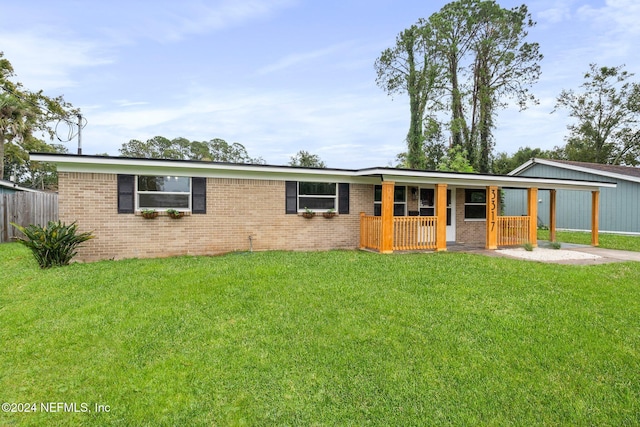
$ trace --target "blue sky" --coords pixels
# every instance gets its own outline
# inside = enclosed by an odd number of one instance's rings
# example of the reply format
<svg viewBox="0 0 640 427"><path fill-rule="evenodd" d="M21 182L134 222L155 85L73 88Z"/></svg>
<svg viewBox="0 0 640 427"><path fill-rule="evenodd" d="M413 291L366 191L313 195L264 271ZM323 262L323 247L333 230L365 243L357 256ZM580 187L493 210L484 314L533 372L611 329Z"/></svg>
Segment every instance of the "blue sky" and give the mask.
<svg viewBox="0 0 640 427"><path fill-rule="evenodd" d="M261 156L270 164L286 164L297 151L306 150L320 156L329 167L350 168L392 165L397 153L404 151L409 113L405 96L390 97L375 84L374 62L384 48L393 46L397 33L440 9L446 1L372 0L250 0L112 1L106 2L30 0L0 2L0 49L14 66L17 77L29 90L43 89L50 96L62 95L82 112L88 122L83 131L83 154L107 153L117 156L119 147L131 139L147 139L157 135L202 140L217 138L244 144L251 156ZM640 3L636 0L532 0L525 2L537 23L528 40L538 42L543 55L541 80L531 89L541 103L521 113L514 107L498 113L495 150L513 153L521 146L548 148L563 144L569 119L562 113L550 114L560 90L579 87L590 62L610 66L625 64L628 71L640 74L640 60L635 48L640 45ZM498 1L505 8L517 7L522 1ZM75 153L77 140L65 144Z"/></svg>

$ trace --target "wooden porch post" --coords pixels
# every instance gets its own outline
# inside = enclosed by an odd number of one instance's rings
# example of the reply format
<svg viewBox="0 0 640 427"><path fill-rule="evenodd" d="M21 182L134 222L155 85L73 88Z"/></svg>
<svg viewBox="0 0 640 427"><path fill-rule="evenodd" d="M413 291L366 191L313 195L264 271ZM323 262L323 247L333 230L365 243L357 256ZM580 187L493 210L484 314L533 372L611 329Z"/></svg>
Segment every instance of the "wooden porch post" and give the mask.
<svg viewBox="0 0 640 427"><path fill-rule="evenodd" d="M592 216L591 221L592 236L591 241L592 246L599 246L599 199L600 191L592 191L592 208L591 212Z"/></svg>
<svg viewBox="0 0 640 427"><path fill-rule="evenodd" d="M556 190L553 188L550 192L550 213L549 211L550 216L549 231L549 238L551 242L556 242Z"/></svg>
<svg viewBox="0 0 640 427"><path fill-rule="evenodd" d="M382 224L381 227L381 238L380 253L392 253L393 249L394 225L393 227L394 207L394 193L395 183L391 181L383 181L382 184L381 219Z"/></svg>
<svg viewBox="0 0 640 427"><path fill-rule="evenodd" d="M537 223L538 201L538 188L528 188L527 191L528 208L529 226L529 243L536 248L537 244Z"/></svg>
<svg viewBox="0 0 640 427"><path fill-rule="evenodd" d="M436 184L435 192L436 204L436 215L437 219L436 224L436 251L447 251L446 242L446 233L447 211L447 184Z"/></svg>
<svg viewBox="0 0 640 427"><path fill-rule="evenodd" d="M498 186L487 186L486 189L487 194L486 201L486 249L497 249L497 241L498 229L497 222L499 203L498 190Z"/></svg>

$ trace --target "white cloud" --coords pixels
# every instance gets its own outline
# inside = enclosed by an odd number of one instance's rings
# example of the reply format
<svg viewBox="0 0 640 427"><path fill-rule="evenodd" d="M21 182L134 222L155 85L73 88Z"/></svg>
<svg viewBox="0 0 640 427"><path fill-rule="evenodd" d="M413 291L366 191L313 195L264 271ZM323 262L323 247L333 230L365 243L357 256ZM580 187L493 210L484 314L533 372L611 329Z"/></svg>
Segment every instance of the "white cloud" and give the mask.
<svg viewBox="0 0 640 427"><path fill-rule="evenodd" d="M637 23L640 19L640 4L635 0L607 0L603 7L584 6L578 9L577 14L583 21L590 22L598 41L598 47L599 57L605 60L611 60L615 58L629 58L630 62L639 63L635 60L637 47L640 42L640 28ZM620 65L616 63L610 65Z"/></svg>
<svg viewBox="0 0 640 427"><path fill-rule="evenodd" d="M561 0L562 1L557 1L551 6L547 8L540 11L536 14L537 18L541 19L543 23L557 24L558 23L569 20L571 17L571 1Z"/></svg>
<svg viewBox="0 0 640 427"><path fill-rule="evenodd" d="M271 64L261 68L257 72L258 76L270 73L313 61L336 53L345 50L354 44L352 43L346 42L330 46L325 48L303 53L298 53L289 55Z"/></svg>
<svg viewBox="0 0 640 427"><path fill-rule="evenodd" d="M121 99L123 100L115 100L114 103L119 107L128 107L144 105L148 105L149 103L150 102L142 101L132 101L125 99Z"/></svg>
<svg viewBox="0 0 640 427"><path fill-rule="evenodd" d="M73 86L77 83L72 77L73 71L79 68L85 68L103 65L113 62L112 57L99 44L88 41L77 40L56 34L56 36L40 31L33 31L29 32L0 32L0 45L6 57L11 63L17 76L16 80L21 82L28 88L43 89L47 91Z"/></svg>
<svg viewBox="0 0 640 427"><path fill-rule="evenodd" d="M221 0L212 4L199 0L190 0L181 2L168 2L158 6L154 3L125 2L116 6L105 3L90 9L76 28L60 16L34 15L33 22L24 30L10 22L4 23L0 33L0 49L13 65L18 78L25 86L53 90L76 86L77 80L72 77L74 69L98 66L116 62L116 48L136 43L140 39L145 38L163 42L177 41L194 34L201 34L243 24L268 17L283 8L292 6L296 0ZM84 25L89 25L93 39L87 37ZM25 13L18 8L12 14ZM115 19L104 20L102 15L109 16ZM91 24L104 21L109 23Z"/></svg>
<svg viewBox="0 0 640 427"><path fill-rule="evenodd" d="M206 33L241 25L248 22L267 18L279 10L295 4L296 0L224 0L213 2L198 0L188 0L176 2L166 2L159 5L130 2L121 5L123 9L121 13L122 18L117 26L106 30L114 40L118 40L122 43L140 38L146 38L162 42L173 42L182 40L190 35Z"/></svg>
<svg viewBox="0 0 640 427"><path fill-rule="evenodd" d="M102 152L117 153L122 144L132 139L147 139L157 135L173 138L181 136L193 140L207 140L218 137L228 141L242 143L252 156L261 156L269 163L286 165L291 155L302 149L318 154L331 167L345 167L383 165L394 159L396 154L404 149L404 135L393 134L399 127L403 129L406 113L404 104L391 102L384 94L363 92L358 94L329 96L304 92L247 90L243 92L233 91L222 93L201 88L192 92L180 103L173 99L168 106L133 106L117 111L102 109L91 111L89 124L84 130L85 153Z"/></svg>
<svg viewBox="0 0 640 427"><path fill-rule="evenodd" d="M635 0L607 0L604 6L600 7L594 7L590 5L586 5L579 8L577 12L579 16L585 19L591 20L609 31L616 33L627 33L640 34L640 29L637 24L640 17L640 4Z"/></svg>

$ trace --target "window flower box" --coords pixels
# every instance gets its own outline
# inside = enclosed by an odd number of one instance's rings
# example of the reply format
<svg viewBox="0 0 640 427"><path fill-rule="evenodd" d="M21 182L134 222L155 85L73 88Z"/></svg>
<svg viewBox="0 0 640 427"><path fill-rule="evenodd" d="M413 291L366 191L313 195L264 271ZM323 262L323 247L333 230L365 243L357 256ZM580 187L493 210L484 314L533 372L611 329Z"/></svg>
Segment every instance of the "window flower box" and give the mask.
<svg viewBox="0 0 640 427"><path fill-rule="evenodd" d="M165 212L167 212L168 216L172 218L173 219L179 219L183 217L184 216L184 212L175 210L176 209L169 209Z"/></svg>
<svg viewBox="0 0 640 427"><path fill-rule="evenodd" d="M336 214L335 210L333 209L331 209L323 213L323 217L329 219L333 218Z"/></svg>
<svg viewBox="0 0 640 427"><path fill-rule="evenodd" d="M157 217L158 216L158 212L156 210L152 209L145 209L141 211L141 215L146 219L153 219Z"/></svg>

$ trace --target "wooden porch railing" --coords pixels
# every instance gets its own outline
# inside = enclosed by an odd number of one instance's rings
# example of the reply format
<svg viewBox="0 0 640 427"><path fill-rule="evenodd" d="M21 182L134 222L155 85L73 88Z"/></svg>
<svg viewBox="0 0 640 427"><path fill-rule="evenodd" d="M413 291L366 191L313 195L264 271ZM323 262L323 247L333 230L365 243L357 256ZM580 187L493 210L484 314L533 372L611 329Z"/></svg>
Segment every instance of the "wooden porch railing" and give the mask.
<svg viewBox="0 0 640 427"><path fill-rule="evenodd" d="M415 250L436 249L436 217L394 217L394 239L393 250Z"/></svg>
<svg viewBox="0 0 640 427"><path fill-rule="evenodd" d="M436 229L437 217L393 217L394 238L393 243L393 250L427 250L436 248ZM382 238L382 226L381 217L362 215L361 220L360 247L375 250L380 250Z"/></svg>
<svg viewBox="0 0 640 427"><path fill-rule="evenodd" d="M382 239L382 222L380 216L369 216L361 215L360 228L360 248L363 248L375 250L380 250L380 247Z"/></svg>
<svg viewBox="0 0 640 427"><path fill-rule="evenodd" d="M527 243L529 239L529 216L498 216L498 231L497 242L498 246L508 246L521 245Z"/></svg>

